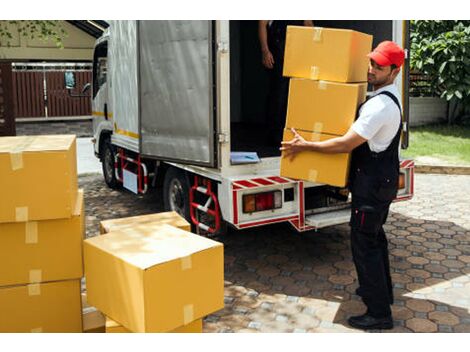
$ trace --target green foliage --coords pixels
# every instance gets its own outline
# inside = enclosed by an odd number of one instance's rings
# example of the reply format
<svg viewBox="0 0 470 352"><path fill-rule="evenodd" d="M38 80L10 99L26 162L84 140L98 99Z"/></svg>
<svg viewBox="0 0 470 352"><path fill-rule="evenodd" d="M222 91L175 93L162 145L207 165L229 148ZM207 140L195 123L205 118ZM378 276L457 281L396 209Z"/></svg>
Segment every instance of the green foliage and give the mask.
<svg viewBox="0 0 470 352"><path fill-rule="evenodd" d="M61 26L60 21L56 20L10 20L6 21L0 21L0 44L5 41L9 47L13 38L11 31L16 26L19 35L31 39L37 38L45 42L51 40L59 47L63 49L63 44L62 40L66 37L67 33Z"/></svg>
<svg viewBox="0 0 470 352"><path fill-rule="evenodd" d="M470 21L466 20L455 20L451 21L411 21L411 68L425 74L429 77L432 90L437 94L448 101L454 100L459 102L464 107L470 107Z"/></svg>

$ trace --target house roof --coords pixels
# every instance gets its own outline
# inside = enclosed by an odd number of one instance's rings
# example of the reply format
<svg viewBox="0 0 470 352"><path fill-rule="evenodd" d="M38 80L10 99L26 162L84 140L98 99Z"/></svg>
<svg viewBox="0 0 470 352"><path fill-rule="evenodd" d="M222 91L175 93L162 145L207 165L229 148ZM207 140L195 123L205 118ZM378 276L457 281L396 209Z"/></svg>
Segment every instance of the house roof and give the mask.
<svg viewBox="0 0 470 352"><path fill-rule="evenodd" d="M66 21L69 23L90 35L96 38L100 37L106 28L109 27L109 23L103 20L69 20L71 21Z"/></svg>

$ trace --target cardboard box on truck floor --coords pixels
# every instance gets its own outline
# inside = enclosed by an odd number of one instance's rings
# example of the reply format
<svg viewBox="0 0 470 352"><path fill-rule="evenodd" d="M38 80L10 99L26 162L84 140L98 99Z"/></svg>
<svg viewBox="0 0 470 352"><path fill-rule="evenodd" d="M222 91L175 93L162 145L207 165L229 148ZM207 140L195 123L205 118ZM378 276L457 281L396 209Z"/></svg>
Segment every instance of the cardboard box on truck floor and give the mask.
<svg viewBox="0 0 470 352"><path fill-rule="evenodd" d="M82 321L80 287L80 280L69 280L62 281L4 287L0 288L0 332L18 333L21 332L51 332L55 333L62 332L82 332Z"/></svg>
<svg viewBox="0 0 470 352"><path fill-rule="evenodd" d="M76 139L74 135L50 135L43 136L0 137L0 188L0 192L2 199L0 203L0 223L9 222L21 222L67 218L72 217L77 195L77 180Z"/></svg>
<svg viewBox="0 0 470 352"><path fill-rule="evenodd" d="M326 184L339 187L344 187L347 185L349 169L350 154L346 153L336 154L328 154L316 152L305 151L297 154L295 158L291 161L289 158L284 156L284 151L281 157L281 165L280 176L318 183ZM338 136L301 131L297 131L300 135L308 141L322 141L337 137ZM294 136L290 129L285 129L283 140L287 141L291 140Z"/></svg>
<svg viewBox="0 0 470 352"><path fill-rule="evenodd" d="M158 213L122 218L105 220L100 222L100 233L103 234L116 230L120 230L142 224L152 223L163 224L168 224L186 231L191 231L191 227L189 223L180 215L174 211Z"/></svg>
<svg viewBox="0 0 470 352"><path fill-rule="evenodd" d="M74 209L71 218L9 223L0 223L0 286L24 284L43 282L58 281L81 278L83 274L83 263L82 248L85 229L84 223L85 219L84 196L83 190L79 190Z"/></svg>
<svg viewBox="0 0 470 352"><path fill-rule="evenodd" d="M286 120L286 128L293 128L311 132L322 133L337 135L344 135L348 131L355 119L357 109L360 104L365 101L367 88L367 83L352 84L348 84L295 78L290 80L287 115Z"/></svg>
<svg viewBox="0 0 470 352"><path fill-rule="evenodd" d="M84 260L88 302L106 315L118 321L128 329L134 332L167 332L224 308L224 283L223 244L168 225L155 226L151 223L152 231L137 231L142 225L136 227L134 232L125 231L117 231L84 240Z"/></svg>
<svg viewBox="0 0 470 352"><path fill-rule="evenodd" d="M169 331L169 333L202 333L202 319L198 319L188 324L183 326L182 326L173 330ZM131 333L131 331L127 329L119 323L115 321L108 317L106 317L106 333Z"/></svg>
<svg viewBox="0 0 470 352"><path fill-rule="evenodd" d="M369 60L366 55L372 50L372 36L367 34L351 30L315 27L287 26L283 75L288 77L306 78L316 80L324 80L348 83L353 82L366 82Z"/></svg>

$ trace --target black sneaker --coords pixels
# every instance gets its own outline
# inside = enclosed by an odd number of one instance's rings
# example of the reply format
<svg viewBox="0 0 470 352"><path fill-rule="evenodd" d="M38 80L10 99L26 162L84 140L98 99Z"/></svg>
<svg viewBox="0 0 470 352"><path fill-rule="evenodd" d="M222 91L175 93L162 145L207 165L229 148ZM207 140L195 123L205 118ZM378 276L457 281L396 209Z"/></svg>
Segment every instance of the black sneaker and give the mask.
<svg viewBox="0 0 470 352"><path fill-rule="evenodd" d="M365 315L349 317L348 321L349 325L355 328L364 330L379 329L393 329L393 320L391 316L383 318L376 318L367 314L363 314Z"/></svg>

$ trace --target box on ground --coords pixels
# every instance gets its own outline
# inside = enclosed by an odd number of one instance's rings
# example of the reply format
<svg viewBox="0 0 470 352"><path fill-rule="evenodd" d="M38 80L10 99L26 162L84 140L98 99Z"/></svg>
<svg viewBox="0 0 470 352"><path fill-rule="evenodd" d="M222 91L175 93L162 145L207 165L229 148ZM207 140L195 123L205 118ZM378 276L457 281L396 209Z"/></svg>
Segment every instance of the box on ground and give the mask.
<svg viewBox="0 0 470 352"><path fill-rule="evenodd" d="M0 223L0 286L78 279L83 276L83 264L82 247L85 228L84 223L85 215L83 190L79 190L74 209L71 218L9 223Z"/></svg>
<svg viewBox="0 0 470 352"><path fill-rule="evenodd" d="M82 292L81 296L82 302L82 317L83 333L105 333L106 320L104 315L94 307L88 304L87 299L86 293Z"/></svg>
<svg viewBox="0 0 470 352"><path fill-rule="evenodd" d="M77 196L77 180L76 141L74 135L52 135L44 136L0 137L0 192L2 199L0 203L0 223L7 222L21 222L71 217Z"/></svg>
<svg viewBox="0 0 470 352"><path fill-rule="evenodd" d="M351 30L314 27L288 26L287 30L283 71L283 76L342 82L366 82L369 60L366 55L372 50L372 36L367 34Z"/></svg>
<svg viewBox="0 0 470 352"><path fill-rule="evenodd" d="M130 217L106 220L100 222L100 233L103 234L116 230L120 230L142 224L152 223L168 224L186 231L191 231L191 227L189 223L180 215L174 211L158 213Z"/></svg>
<svg viewBox="0 0 470 352"><path fill-rule="evenodd" d="M321 81L317 81L306 79L291 79L290 83L287 114L286 121L286 128L294 128L306 131L338 135L344 135L349 129L355 119L358 106L365 101L367 89L367 83L349 84Z"/></svg>
<svg viewBox="0 0 470 352"><path fill-rule="evenodd" d="M297 154L292 161L283 154L281 158L281 165L280 176L318 183L326 184L339 187L346 187L348 179L350 154L346 153L334 154L329 154L306 151ZM324 141L337 136L301 131L297 131L306 141ZM283 140L287 141L291 140L294 136L290 129L285 129Z"/></svg>
<svg viewBox="0 0 470 352"><path fill-rule="evenodd" d="M80 280L69 280L63 281L4 287L0 288L0 332L82 332L82 320L80 290Z"/></svg>
<svg viewBox="0 0 470 352"><path fill-rule="evenodd" d="M87 296L89 303L133 332L167 332L224 308L224 285L223 244L182 230L169 225L152 226L152 231L140 233L138 229L145 228L145 224L135 227L132 233L127 230L111 232L104 236L93 237L84 241L84 255Z"/></svg>
<svg viewBox="0 0 470 352"><path fill-rule="evenodd" d="M170 331L168 333L202 333L202 319L197 319L195 321L183 326ZM127 329L123 326L117 322L113 320L106 316L106 333L131 333L131 331Z"/></svg>

